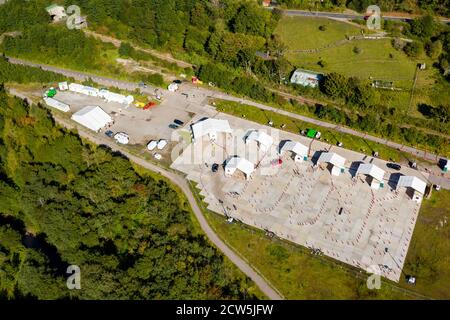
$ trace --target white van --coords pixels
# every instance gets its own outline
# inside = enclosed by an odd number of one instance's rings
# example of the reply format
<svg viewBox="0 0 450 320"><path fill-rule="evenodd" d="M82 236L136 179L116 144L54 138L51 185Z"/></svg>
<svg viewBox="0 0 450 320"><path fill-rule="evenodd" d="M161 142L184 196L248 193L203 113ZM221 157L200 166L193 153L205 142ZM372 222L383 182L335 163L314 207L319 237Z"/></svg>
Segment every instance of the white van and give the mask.
<svg viewBox="0 0 450 320"><path fill-rule="evenodd" d="M154 150L157 147L158 143L156 140L151 140L147 145L147 149L150 151Z"/></svg>
<svg viewBox="0 0 450 320"><path fill-rule="evenodd" d="M168 143L167 140L163 139L159 140L159 141L157 145L157 148L160 150L164 149Z"/></svg>

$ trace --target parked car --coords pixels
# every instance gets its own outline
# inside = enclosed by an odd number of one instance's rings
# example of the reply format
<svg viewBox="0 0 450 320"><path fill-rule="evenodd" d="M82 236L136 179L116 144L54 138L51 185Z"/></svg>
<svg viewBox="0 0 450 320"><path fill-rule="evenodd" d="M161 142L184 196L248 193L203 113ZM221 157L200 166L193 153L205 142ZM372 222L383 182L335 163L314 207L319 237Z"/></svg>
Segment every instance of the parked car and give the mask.
<svg viewBox="0 0 450 320"><path fill-rule="evenodd" d="M180 127L174 124L170 124L169 127L169 128L173 129L177 129Z"/></svg>
<svg viewBox="0 0 450 320"><path fill-rule="evenodd" d="M157 146L158 142L155 140L151 140L147 145L147 149L150 151L154 150Z"/></svg>
<svg viewBox="0 0 450 320"><path fill-rule="evenodd" d="M399 170L401 169L401 165L394 163L387 163L386 165L387 167L395 170Z"/></svg>
<svg viewBox="0 0 450 320"><path fill-rule="evenodd" d="M155 159L160 160L162 159L162 155L158 153L157 152L154 156Z"/></svg>
<svg viewBox="0 0 450 320"><path fill-rule="evenodd" d="M107 130L105 133L105 135L111 138L114 136L114 132L110 130Z"/></svg>
<svg viewBox="0 0 450 320"><path fill-rule="evenodd" d="M129 142L129 137L126 133L120 132L113 136L117 143L124 144L128 144Z"/></svg>
<svg viewBox="0 0 450 320"><path fill-rule="evenodd" d="M182 84L182 81L177 79L178 80L174 80L173 83L180 84Z"/></svg>
<svg viewBox="0 0 450 320"><path fill-rule="evenodd" d="M176 119L173 121L173 122L178 125L180 126L184 125L184 122L180 120Z"/></svg>
<svg viewBox="0 0 450 320"><path fill-rule="evenodd" d="M216 163L215 162L212 166L212 172L214 172L214 173L218 171L219 167L220 166Z"/></svg>

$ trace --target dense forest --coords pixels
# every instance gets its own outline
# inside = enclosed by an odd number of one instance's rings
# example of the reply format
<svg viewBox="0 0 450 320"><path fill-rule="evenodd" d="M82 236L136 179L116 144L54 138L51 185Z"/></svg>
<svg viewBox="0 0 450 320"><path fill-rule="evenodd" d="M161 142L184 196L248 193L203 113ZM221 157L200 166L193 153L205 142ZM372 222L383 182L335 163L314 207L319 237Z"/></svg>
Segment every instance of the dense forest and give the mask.
<svg viewBox="0 0 450 320"><path fill-rule="evenodd" d="M49 112L40 106L31 106L16 98L9 97L2 86L0 92L0 298L77 299L184 299L253 298L247 291L246 280L235 276L233 269L195 228L187 205L177 192L165 181L153 176L137 173L126 158L107 149L83 143L77 134L56 126ZM81 290L68 290L66 286L66 269L68 265L78 265L81 270Z"/></svg>

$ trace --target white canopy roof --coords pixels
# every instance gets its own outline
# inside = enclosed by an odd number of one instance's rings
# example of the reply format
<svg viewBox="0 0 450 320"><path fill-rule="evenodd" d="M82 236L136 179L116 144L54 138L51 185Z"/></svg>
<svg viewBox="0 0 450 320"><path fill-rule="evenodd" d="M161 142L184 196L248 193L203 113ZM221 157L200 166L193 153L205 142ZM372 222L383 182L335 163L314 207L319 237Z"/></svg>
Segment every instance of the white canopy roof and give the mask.
<svg viewBox="0 0 450 320"><path fill-rule="evenodd" d="M257 130L253 130L247 135L246 142L249 141L254 140L258 142L262 145L267 149L273 144L273 138L264 132L262 131Z"/></svg>
<svg viewBox="0 0 450 320"><path fill-rule="evenodd" d="M366 163L368 164L362 164L358 167L357 174L364 174L369 175L374 178L380 182L383 181L383 176L384 178L385 171L380 168L377 166L371 163Z"/></svg>
<svg viewBox="0 0 450 320"><path fill-rule="evenodd" d="M330 163L335 166L337 167L344 168L346 159L339 155L335 153L331 152L323 152L320 156L317 162L317 164L319 164L325 162Z"/></svg>
<svg viewBox="0 0 450 320"><path fill-rule="evenodd" d="M398 181L397 183L397 187L409 187L414 189L422 194L424 194L426 187L426 183L420 179L414 176L401 176Z"/></svg>
<svg viewBox="0 0 450 320"><path fill-rule="evenodd" d="M254 170L254 164L249 161L246 159L239 157L231 157L227 162L226 161L225 170L229 169L233 170L238 169L243 172L247 175L249 176Z"/></svg>
<svg viewBox="0 0 450 320"><path fill-rule="evenodd" d="M280 153L282 153L284 151L291 151L298 155L303 156L307 156L308 152L308 147L307 147L302 144L298 142L293 142L295 141L287 140L280 148Z"/></svg>
<svg viewBox="0 0 450 320"><path fill-rule="evenodd" d="M233 132L227 120L215 119L207 118L209 119L202 120L192 124L193 138L196 139L201 137L207 134L214 134L218 132L231 133Z"/></svg>
<svg viewBox="0 0 450 320"><path fill-rule="evenodd" d="M109 123L112 122L112 118L104 111L98 106L87 106L73 114L71 118L75 121L88 128L94 131L98 131Z"/></svg>

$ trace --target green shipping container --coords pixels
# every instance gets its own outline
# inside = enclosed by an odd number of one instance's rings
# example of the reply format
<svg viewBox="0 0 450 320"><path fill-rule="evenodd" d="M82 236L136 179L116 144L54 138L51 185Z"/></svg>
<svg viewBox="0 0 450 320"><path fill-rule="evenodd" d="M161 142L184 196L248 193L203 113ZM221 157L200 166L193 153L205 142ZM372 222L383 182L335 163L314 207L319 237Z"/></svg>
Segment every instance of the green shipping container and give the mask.
<svg viewBox="0 0 450 320"><path fill-rule="evenodd" d="M51 97L50 98L55 96L57 92L56 91L54 88L51 88L51 89L47 91L47 97Z"/></svg>

